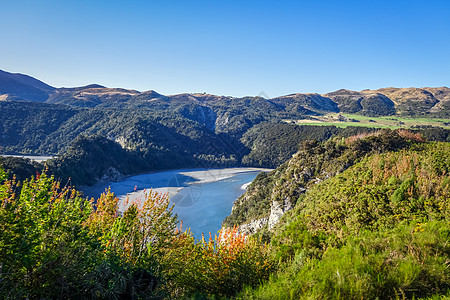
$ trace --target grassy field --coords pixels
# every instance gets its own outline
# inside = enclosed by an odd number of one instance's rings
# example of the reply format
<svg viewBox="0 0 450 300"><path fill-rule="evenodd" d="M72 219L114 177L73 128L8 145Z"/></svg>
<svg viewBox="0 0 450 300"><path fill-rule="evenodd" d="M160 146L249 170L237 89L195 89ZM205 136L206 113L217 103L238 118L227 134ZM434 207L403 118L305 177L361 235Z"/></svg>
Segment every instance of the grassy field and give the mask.
<svg viewBox="0 0 450 300"><path fill-rule="evenodd" d="M349 114L338 114L334 113L323 116L311 117L311 119L295 120L284 120L287 122L293 122L299 125L314 125L323 126L332 125L343 128L350 126L357 126L381 128L388 128L392 129L403 128L409 128L415 125L426 125L437 126L450 129L450 119L417 118L410 118L394 116L375 117L371 117Z"/></svg>

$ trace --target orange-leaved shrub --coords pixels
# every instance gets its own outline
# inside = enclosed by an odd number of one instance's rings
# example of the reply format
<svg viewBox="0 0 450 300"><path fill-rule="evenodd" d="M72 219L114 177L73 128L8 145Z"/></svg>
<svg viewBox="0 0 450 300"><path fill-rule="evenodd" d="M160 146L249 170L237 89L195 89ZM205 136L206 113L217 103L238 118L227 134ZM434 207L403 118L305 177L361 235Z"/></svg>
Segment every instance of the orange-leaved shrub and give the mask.
<svg viewBox="0 0 450 300"><path fill-rule="evenodd" d="M196 242L190 231L180 232L174 244L165 255L165 262L168 266L166 270L169 281L169 287L173 297L187 296L197 294L206 296L227 297L233 296L245 286L255 286L269 277L270 273L274 271L275 265L270 255L268 247L262 244L260 240L238 233L236 227L232 228L222 228L214 238L210 235L208 241L204 237Z"/></svg>
<svg viewBox="0 0 450 300"><path fill-rule="evenodd" d="M403 129L399 129L395 131L403 138L407 140L418 142L426 142L420 133L415 133L410 130Z"/></svg>

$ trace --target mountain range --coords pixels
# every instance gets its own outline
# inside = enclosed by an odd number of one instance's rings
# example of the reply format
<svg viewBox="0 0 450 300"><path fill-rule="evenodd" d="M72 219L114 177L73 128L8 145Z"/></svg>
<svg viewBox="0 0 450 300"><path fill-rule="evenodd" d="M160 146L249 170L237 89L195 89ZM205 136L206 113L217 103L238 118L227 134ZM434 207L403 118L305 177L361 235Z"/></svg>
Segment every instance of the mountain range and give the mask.
<svg viewBox="0 0 450 300"><path fill-rule="evenodd" d="M27 101L54 104L62 104L74 107L114 107L119 108L142 107L163 107L172 104L196 104L206 108L215 106L219 103L239 102L239 99L257 98L267 106L275 110L314 115L332 112L355 113L370 116L381 116L398 114L410 116L425 115L449 115L450 105L450 89L446 87L425 88L384 88L373 90L354 91L343 89L321 95L313 93L299 93L268 99L260 97L250 97L238 98L200 93L169 95L162 95L152 90L143 92L119 88L109 88L96 84L72 88L56 88L27 75L10 73L0 70L0 100L7 101Z"/></svg>

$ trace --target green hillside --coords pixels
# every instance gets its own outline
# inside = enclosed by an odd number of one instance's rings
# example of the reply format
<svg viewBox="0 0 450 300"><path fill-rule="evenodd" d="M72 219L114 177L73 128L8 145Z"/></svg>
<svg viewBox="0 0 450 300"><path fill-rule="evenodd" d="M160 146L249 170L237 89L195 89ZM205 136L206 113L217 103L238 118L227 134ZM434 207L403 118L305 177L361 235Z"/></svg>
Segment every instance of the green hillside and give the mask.
<svg viewBox="0 0 450 300"><path fill-rule="evenodd" d="M306 193L299 195L292 191L286 195L295 198L295 207L284 216L274 231L269 234L274 255L280 262L279 270L268 282L255 289L249 289L241 295L243 299L437 299L444 295L450 296L450 272L448 266L450 255L449 241L450 237L450 145L446 143L414 143L400 150L371 154L346 170L320 183L310 186ZM269 174L278 184L282 180L286 186L296 186L295 175L280 168L279 173ZM301 164L288 170L302 170Z"/></svg>
<svg viewBox="0 0 450 300"><path fill-rule="evenodd" d="M273 171L267 174L260 174L252 183L246 192L235 202L232 213L224 221L224 226L241 225L270 215L272 202L277 202L286 207L296 204L297 200L306 190L317 183L332 177L342 172L368 155L398 150L410 147L414 140L422 140L420 134L407 131L392 131L387 129L368 133L361 133L355 136L348 137L348 131L341 130L337 136L322 143L315 140L308 140L301 143L298 152L290 159Z"/></svg>

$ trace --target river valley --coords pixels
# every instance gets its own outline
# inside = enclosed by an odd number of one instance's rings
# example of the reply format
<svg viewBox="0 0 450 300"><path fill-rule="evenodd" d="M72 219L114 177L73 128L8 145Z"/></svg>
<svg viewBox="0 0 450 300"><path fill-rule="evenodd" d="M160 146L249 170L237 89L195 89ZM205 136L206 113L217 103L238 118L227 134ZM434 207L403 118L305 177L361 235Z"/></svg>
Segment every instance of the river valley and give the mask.
<svg viewBox="0 0 450 300"><path fill-rule="evenodd" d="M262 171L269 171L268 169L252 168L228 168L224 169L189 169L165 171L138 175L126 178L122 181L101 183L91 187L82 188L85 195L96 198L109 187L120 200L120 210L125 210L125 201L128 196L129 202L143 197L144 192L152 188L156 192L169 194L171 203L175 205L174 212L183 223L183 229L190 228L196 238L200 238L203 232L206 236L210 232L214 235L220 228L224 218L230 214L233 203L245 190L246 186Z"/></svg>

